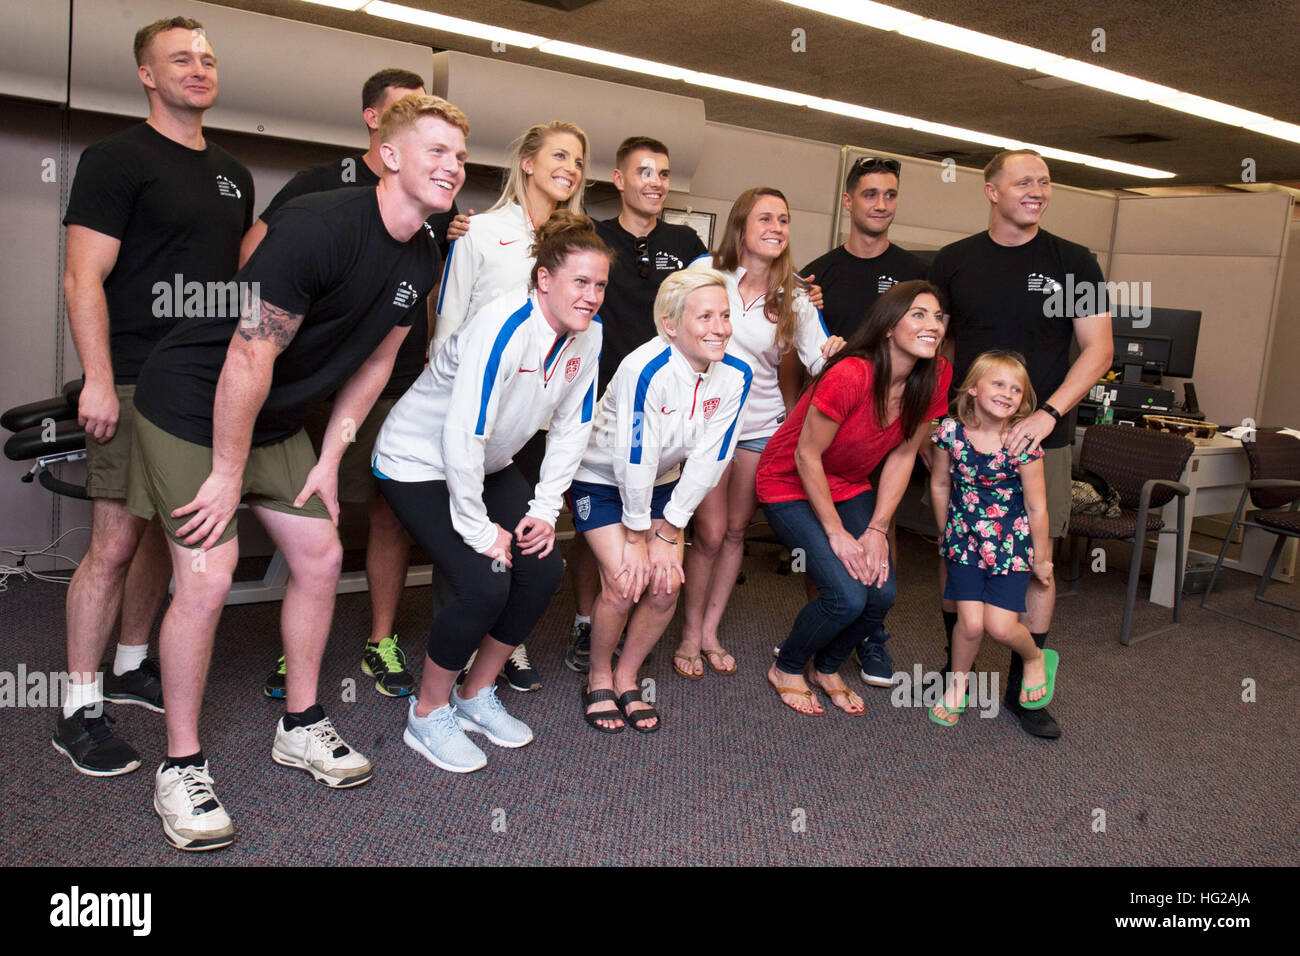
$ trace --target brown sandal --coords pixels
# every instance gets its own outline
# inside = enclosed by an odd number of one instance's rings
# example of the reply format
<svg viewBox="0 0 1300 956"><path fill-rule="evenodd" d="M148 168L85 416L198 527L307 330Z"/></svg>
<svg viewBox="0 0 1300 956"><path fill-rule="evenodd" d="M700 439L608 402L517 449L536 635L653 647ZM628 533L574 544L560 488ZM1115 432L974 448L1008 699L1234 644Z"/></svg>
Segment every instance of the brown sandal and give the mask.
<svg viewBox="0 0 1300 956"><path fill-rule="evenodd" d="M679 659L687 662L693 664L702 660L701 655L687 655L680 652L674 652L673 657L673 669L680 676L689 680L701 680L703 677L703 667L698 675L678 666Z"/></svg>
<svg viewBox="0 0 1300 956"><path fill-rule="evenodd" d="M845 688L834 690L827 688L818 681L806 676L805 680L813 687L829 696L833 705L838 709L851 716L860 716L866 713L866 703L863 699L861 711L850 711L836 703L837 698L844 697L847 704L847 698L854 693L851 689Z"/></svg>
<svg viewBox="0 0 1300 956"><path fill-rule="evenodd" d="M816 703L815 697L811 691L792 687L783 687L775 684L768 680L769 685L776 691L783 705L800 714L810 716L816 716L825 712L823 711L808 711L800 710L784 700L782 695L789 694L803 696L809 699L810 703Z"/></svg>
<svg viewBox="0 0 1300 956"><path fill-rule="evenodd" d="M734 662L734 656L724 648L720 648L712 650L703 650L703 656L710 670L717 674L727 676L734 675L738 670L738 662ZM724 669L714 665L712 658L715 657L723 658L729 656L733 656L733 665L730 669Z"/></svg>

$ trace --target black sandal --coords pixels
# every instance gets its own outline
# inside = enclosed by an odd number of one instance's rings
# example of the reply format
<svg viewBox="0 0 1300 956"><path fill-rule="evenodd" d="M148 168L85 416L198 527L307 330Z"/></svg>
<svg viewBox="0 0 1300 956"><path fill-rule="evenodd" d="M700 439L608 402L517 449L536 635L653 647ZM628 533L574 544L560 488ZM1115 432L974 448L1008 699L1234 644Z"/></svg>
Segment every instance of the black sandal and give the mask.
<svg viewBox="0 0 1300 956"><path fill-rule="evenodd" d="M639 690L634 689L626 692L617 698L616 702L626 724L631 726L636 731L647 734L658 732L663 722L661 717L653 707L648 707L635 711L629 712L628 708L631 702L647 703L641 698ZM643 727L640 722L656 718L655 726L650 727Z"/></svg>
<svg viewBox="0 0 1300 956"><path fill-rule="evenodd" d="M607 689L601 689L590 691L580 689L583 706L583 716L588 725L602 733L611 734L621 733L625 728L626 722L616 727L608 727L600 725L597 721L602 720L623 719L620 710L588 712L586 708L595 703L605 701L618 701L614 691Z"/></svg>

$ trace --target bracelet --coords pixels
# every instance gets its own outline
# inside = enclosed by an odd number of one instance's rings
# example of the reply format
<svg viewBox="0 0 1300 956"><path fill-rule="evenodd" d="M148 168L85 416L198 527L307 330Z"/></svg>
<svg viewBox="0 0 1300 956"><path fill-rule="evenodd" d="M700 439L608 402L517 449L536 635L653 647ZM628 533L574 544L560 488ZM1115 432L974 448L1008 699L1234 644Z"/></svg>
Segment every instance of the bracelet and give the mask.
<svg viewBox="0 0 1300 956"><path fill-rule="evenodd" d="M678 539L669 539L665 537L656 530L654 533L655 537L659 538L662 541L669 544L674 546L678 543Z"/></svg>
<svg viewBox="0 0 1300 956"><path fill-rule="evenodd" d="M874 531L881 534L886 537L888 537L888 533L872 526L868 526L867 531Z"/></svg>
<svg viewBox="0 0 1300 956"><path fill-rule="evenodd" d="M1058 422L1060 422L1062 417L1061 413L1051 405L1045 402L1040 406L1040 410L1047 412L1050 415Z"/></svg>

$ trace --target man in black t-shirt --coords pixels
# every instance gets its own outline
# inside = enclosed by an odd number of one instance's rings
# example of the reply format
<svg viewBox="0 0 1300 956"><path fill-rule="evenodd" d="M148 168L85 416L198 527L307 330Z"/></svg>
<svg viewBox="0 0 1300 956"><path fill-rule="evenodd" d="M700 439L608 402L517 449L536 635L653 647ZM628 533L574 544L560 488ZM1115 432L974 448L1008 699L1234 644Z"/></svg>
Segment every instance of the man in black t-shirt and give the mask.
<svg viewBox="0 0 1300 956"><path fill-rule="evenodd" d="M140 453L132 466L128 505L141 518L157 513L169 535L176 593L162 625L163 679L168 702L168 761L204 766L198 740L198 716L213 636L239 553L234 521L240 499L246 497L291 569L281 621L286 660L286 715L277 725L271 757L280 764L305 770L327 787L360 786L372 777L370 761L343 742L317 700L317 679L330 625L342 554L336 526L338 466L346 447L386 383L408 328L438 279L438 253L424 221L433 212L447 210L464 181L466 118L457 108L436 97L411 94L388 108L381 121L379 135L384 166L378 188L352 187L293 199L273 219L266 238L235 277L243 304L238 317L187 319L161 342L143 368L134 435ZM202 798L180 830L155 799L169 843L185 850L228 845L234 831L204 772ZM337 392L318 462L302 427L313 408Z"/></svg>
<svg viewBox="0 0 1300 956"><path fill-rule="evenodd" d="M428 311L416 315L395 361L392 375L365 421L360 425L340 464L339 501L366 506L368 525L366 573L371 610L371 631L363 652L362 669L374 678L376 690L387 696L409 696L415 684L393 630L397 608L407 575L411 541L382 496L370 466L370 452L380 427L391 409L424 369L434 315L428 315L437 294L430 294ZM245 237L241 249L241 264L247 260L265 236L268 224L285 203L298 196L353 186L377 187L382 166L378 133L380 119L387 107L409 93L425 93L421 76L403 69L384 69L367 79L362 88L363 120L370 134L368 151L298 172L275 196ZM447 230L457 213L454 201L449 211L432 214L426 222L444 260L448 250ZM333 409L329 400L315 410L307 423L308 434L317 450L322 447L323 433ZM282 699L285 691L285 657L281 656L264 683L265 696Z"/></svg>
<svg viewBox="0 0 1300 956"><path fill-rule="evenodd" d="M617 150L613 182L621 197L620 215L596 224L597 231L615 253L600 313L604 335L598 381L600 389L608 384L624 358L638 347L657 335L652 308L662 280L708 251L696 231L688 226L664 222L660 217L670 189L669 148L657 139L637 135L624 140ZM589 665L591 614L599 586L598 566L583 537L577 536L567 557L572 568L577 609L564 662L570 669L586 674Z"/></svg>
<svg viewBox="0 0 1300 956"><path fill-rule="evenodd" d="M805 277L816 279L823 289L823 319L830 334L850 338L876 299L896 283L926 277L928 268L920 258L890 242L888 232L896 214L899 195L900 165L896 160L868 156L859 158L849 170L841 203L850 220L850 233L845 243L805 266L802 272Z"/></svg>
<svg viewBox="0 0 1300 956"><path fill-rule="evenodd" d="M1054 540L1066 535L1070 505L1070 449L1074 438L1072 410L1112 362L1111 322L1101 270L1086 247L1064 240L1038 227L1052 194L1048 167L1036 151L1024 149L998 153L985 169L985 193L991 204L990 229L942 248L932 265L931 280L944 294L951 316L947 339L953 349L954 387L959 386L974 359L984 351L1001 348L1022 353L1038 402L1038 410L1014 426L1006 445L1013 456L1042 445L1047 487L1049 531ZM1026 710L1018 703L1024 662L1013 653L1004 703L1030 735L1052 739L1060 736L1060 728L1045 709ZM1040 648L1044 646L1054 610L1055 586L1031 578L1023 621ZM956 604L944 601L944 614L950 647L956 616ZM1072 364L1069 357L1072 339L1077 339L1081 352ZM1073 300L1065 299L1065 290L1072 290Z"/></svg>
<svg viewBox="0 0 1300 956"><path fill-rule="evenodd" d="M141 27L133 41L138 73L149 103L148 119L87 147L81 156L66 212L66 271L64 281L70 329L85 374L77 415L86 432L87 492L93 501L91 545L71 581L67 598L67 651L71 682L52 742L82 773L99 776L127 773L140 765L139 753L115 735L101 710L104 698L162 711L164 699L156 660L146 659L149 633L166 591L171 566L160 529L128 513L126 503L132 449L132 422L137 375L153 347L185 312L188 291L207 289L230 279L237 267L239 240L253 218L253 181L248 171L219 146L205 139L201 120L218 95L216 57L198 21L176 16ZM121 641L100 689L95 677L120 610Z"/></svg>

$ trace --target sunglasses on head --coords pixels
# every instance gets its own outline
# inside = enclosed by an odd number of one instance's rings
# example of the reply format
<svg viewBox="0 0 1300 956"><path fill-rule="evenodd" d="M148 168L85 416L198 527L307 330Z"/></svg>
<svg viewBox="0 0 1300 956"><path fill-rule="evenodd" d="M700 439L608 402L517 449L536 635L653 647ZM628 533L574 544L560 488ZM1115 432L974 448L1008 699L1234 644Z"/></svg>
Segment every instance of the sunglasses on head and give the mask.
<svg viewBox="0 0 1300 956"><path fill-rule="evenodd" d="M634 241L634 251L637 255L636 264L637 273L640 278L645 279L650 276L652 263L648 249L648 236L639 236Z"/></svg>
<svg viewBox="0 0 1300 956"><path fill-rule="evenodd" d="M883 169L897 176L901 170L901 163L896 160L864 155L855 161L852 168L853 174L864 174Z"/></svg>

